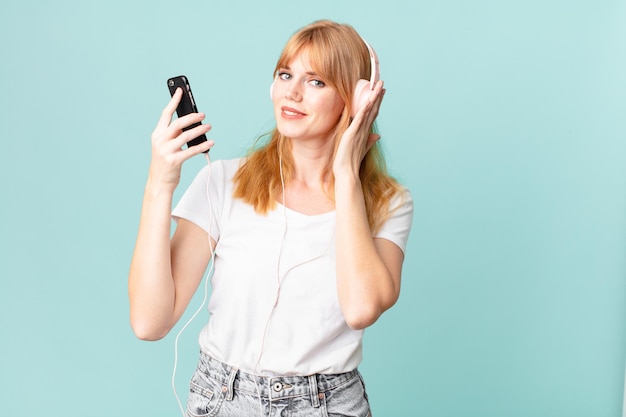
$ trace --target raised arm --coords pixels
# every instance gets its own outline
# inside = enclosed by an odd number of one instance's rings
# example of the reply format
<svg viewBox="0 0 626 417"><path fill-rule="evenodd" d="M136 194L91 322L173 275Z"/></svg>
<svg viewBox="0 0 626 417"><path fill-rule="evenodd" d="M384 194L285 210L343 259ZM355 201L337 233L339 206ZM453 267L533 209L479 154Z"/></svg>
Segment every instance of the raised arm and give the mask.
<svg viewBox="0 0 626 417"><path fill-rule="evenodd" d="M152 135L152 158L144 194L137 240L131 263L128 281L131 326L137 337L146 340L156 340L165 336L181 316L199 284L209 260L209 240L206 232L197 226L184 220L180 221L171 240L171 213L173 193L179 182L182 163L191 157L209 149L214 145L211 140L183 151L182 146L188 141L210 130L210 125L204 124L185 132L181 129L205 118L201 113L191 114L172 121L172 117L181 97L180 88L164 109Z"/></svg>
<svg viewBox="0 0 626 417"><path fill-rule="evenodd" d="M340 304L346 321L351 328L362 329L374 323L384 311L394 305L399 297L402 266L404 255L402 250L391 241L373 238L368 222L363 193L359 176L360 165L366 153L380 137L369 134L372 124L377 115L384 93L382 82L378 82L366 106L359 111L341 139L333 167L335 178L336 230L337 286Z"/></svg>

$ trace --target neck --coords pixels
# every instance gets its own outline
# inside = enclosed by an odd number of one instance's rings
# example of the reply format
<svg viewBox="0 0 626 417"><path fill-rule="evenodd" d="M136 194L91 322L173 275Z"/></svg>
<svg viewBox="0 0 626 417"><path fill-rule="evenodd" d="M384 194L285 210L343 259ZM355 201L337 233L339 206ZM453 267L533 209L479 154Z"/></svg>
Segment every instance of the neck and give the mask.
<svg viewBox="0 0 626 417"><path fill-rule="evenodd" d="M320 146L303 146L294 143L291 150L294 163L293 180L301 184L309 186L318 186L329 182L330 178L330 174L327 169L330 163L333 151L330 140Z"/></svg>

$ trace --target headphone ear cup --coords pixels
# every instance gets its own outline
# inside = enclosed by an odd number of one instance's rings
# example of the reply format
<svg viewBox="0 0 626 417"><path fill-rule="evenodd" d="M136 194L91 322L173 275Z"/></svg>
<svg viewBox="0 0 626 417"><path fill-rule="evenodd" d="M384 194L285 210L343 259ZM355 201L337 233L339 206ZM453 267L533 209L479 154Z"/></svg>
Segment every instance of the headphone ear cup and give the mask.
<svg viewBox="0 0 626 417"><path fill-rule="evenodd" d="M356 114L367 102L370 96L372 90L371 86L371 82L367 80L362 79L358 81L354 91L352 103L351 113L351 117L354 118Z"/></svg>

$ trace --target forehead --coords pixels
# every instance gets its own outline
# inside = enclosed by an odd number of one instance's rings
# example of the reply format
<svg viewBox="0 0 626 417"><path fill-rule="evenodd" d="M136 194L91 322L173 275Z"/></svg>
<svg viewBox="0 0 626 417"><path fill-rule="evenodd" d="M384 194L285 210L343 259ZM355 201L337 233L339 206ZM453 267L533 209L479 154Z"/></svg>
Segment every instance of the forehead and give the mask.
<svg viewBox="0 0 626 417"><path fill-rule="evenodd" d="M317 73L321 73L323 67L324 69L323 55L319 49L319 45L317 46L313 43L309 42L307 43L293 44L288 46L284 51L278 63L277 67L290 67L297 62L299 62L309 70Z"/></svg>
<svg viewBox="0 0 626 417"><path fill-rule="evenodd" d="M306 50L302 50L294 55L287 61L285 66L293 70L297 70L296 69L311 73L311 72L315 72L314 67L310 60L310 53Z"/></svg>

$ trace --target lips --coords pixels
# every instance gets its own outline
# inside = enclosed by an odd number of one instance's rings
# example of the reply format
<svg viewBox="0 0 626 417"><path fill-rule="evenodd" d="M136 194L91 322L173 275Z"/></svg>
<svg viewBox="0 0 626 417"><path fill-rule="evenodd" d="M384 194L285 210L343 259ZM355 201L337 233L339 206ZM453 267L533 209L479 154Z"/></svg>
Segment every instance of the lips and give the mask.
<svg viewBox="0 0 626 417"><path fill-rule="evenodd" d="M282 107L281 108L281 113L283 117L290 118L300 118L306 116L306 114L295 109L290 107L284 106Z"/></svg>

